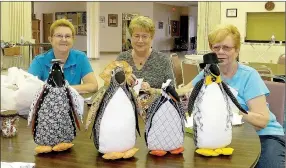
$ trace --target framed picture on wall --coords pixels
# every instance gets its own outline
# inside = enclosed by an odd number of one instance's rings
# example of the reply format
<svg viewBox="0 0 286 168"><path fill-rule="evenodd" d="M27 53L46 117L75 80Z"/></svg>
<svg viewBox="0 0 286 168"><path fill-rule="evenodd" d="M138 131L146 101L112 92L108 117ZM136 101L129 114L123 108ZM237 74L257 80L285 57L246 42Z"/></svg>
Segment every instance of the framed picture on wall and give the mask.
<svg viewBox="0 0 286 168"><path fill-rule="evenodd" d="M237 17L237 9L236 8L232 8L230 9L226 9L226 17Z"/></svg>
<svg viewBox="0 0 286 168"><path fill-rule="evenodd" d="M118 25L118 14L108 14L108 26L111 27L117 27Z"/></svg>
<svg viewBox="0 0 286 168"><path fill-rule="evenodd" d="M171 36L179 36L179 24L180 22L179 21L171 20Z"/></svg>
<svg viewBox="0 0 286 168"><path fill-rule="evenodd" d="M158 22L158 29L163 29L163 22L159 21L161 22Z"/></svg>

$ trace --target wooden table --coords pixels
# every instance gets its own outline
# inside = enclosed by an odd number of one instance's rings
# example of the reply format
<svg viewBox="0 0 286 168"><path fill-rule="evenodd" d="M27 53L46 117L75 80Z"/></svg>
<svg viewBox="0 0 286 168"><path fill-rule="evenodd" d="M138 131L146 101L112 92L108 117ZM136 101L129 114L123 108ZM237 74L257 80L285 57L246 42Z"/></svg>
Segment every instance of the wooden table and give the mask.
<svg viewBox="0 0 286 168"><path fill-rule="evenodd" d="M188 61L195 63L203 63L203 55L185 55L185 60Z"/></svg>
<svg viewBox="0 0 286 168"><path fill-rule="evenodd" d="M75 145L70 150L58 153L54 152L46 154L35 155L34 150L36 146L33 140L30 127L27 127L27 121L21 118L19 122L19 128L18 135L12 138L5 138L1 136L1 161L12 162L31 162L36 163L36 168L92 168L96 167L111 168L150 168L154 167L165 168L173 168L182 167L189 168L193 167L200 168L214 167L223 168L229 168L242 167L240 168L252 167L256 164L260 154L261 148L259 138L253 127L248 124L244 124L241 126L235 126L233 129L233 140L230 146L235 149L232 156L204 157L195 153L195 148L191 134L186 133L184 144L185 152L180 155L174 155L168 154L163 157L157 157L148 154L148 150L146 147L144 137L144 125L141 119L139 119L140 123L141 137L138 136L136 145L139 149L134 158L127 160L121 160L109 161L102 159L101 154L98 153L93 143L93 139L90 139L92 125L87 132L83 130L77 132L77 136L73 142ZM83 129L83 124L81 128Z"/></svg>

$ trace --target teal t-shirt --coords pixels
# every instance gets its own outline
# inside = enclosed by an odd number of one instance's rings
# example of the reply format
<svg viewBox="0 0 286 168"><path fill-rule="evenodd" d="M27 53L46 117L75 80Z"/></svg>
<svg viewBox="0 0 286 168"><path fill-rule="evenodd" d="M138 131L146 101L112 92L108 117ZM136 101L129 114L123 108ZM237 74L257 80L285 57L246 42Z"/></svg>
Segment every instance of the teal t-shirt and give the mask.
<svg viewBox="0 0 286 168"><path fill-rule="evenodd" d="M69 83L71 85L76 85L81 84L81 81L84 76L91 72L93 72L93 70L85 53L78 50L71 49L69 53L68 59L67 59L65 64L64 65L63 70L65 78ZM38 77L39 79L43 81L47 80L51 66L51 60L56 58L55 57L54 55L53 48L45 53L39 55L35 57L30 66L28 70L29 73L34 75Z"/></svg>
<svg viewBox="0 0 286 168"><path fill-rule="evenodd" d="M241 106L247 111L249 110L247 103L250 100L256 97L263 95L268 96L270 92L262 79L259 74L256 70L240 63L238 63L238 69L235 75L230 79L224 79L222 76L222 80L238 92L237 97L236 97ZM276 119L275 115L269 110L270 118L269 122L265 128L258 131L257 130L258 135L284 135L284 131L283 128ZM203 78L203 71L202 71L192 80L192 84L194 87L196 83ZM267 103L268 107L270 106Z"/></svg>

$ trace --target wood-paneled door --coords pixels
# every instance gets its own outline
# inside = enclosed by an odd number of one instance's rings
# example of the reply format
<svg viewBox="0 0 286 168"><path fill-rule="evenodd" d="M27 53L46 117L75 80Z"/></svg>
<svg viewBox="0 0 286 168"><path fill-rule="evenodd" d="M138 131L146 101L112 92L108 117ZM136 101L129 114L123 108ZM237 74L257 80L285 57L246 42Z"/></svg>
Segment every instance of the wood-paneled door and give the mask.
<svg viewBox="0 0 286 168"><path fill-rule="evenodd" d="M43 16L43 43L49 43L48 36L49 38L50 32L50 26L52 25L53 21L53 13L44 13ZM50 47L51 46L44 46L44 50L47 51Z"/></svg>

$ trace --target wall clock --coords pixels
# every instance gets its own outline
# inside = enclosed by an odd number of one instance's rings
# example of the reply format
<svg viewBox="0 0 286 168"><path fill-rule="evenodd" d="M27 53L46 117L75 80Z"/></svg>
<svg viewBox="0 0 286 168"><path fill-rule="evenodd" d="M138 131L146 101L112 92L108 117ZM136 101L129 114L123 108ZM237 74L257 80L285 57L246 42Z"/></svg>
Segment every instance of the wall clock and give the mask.
<svg viewBox="0 0 286 168"><path fill-rule="evenodd" d="M270 1L268 1L265 5L265 9L269 11L273 10L275 6L274 2Z"/></svg>

